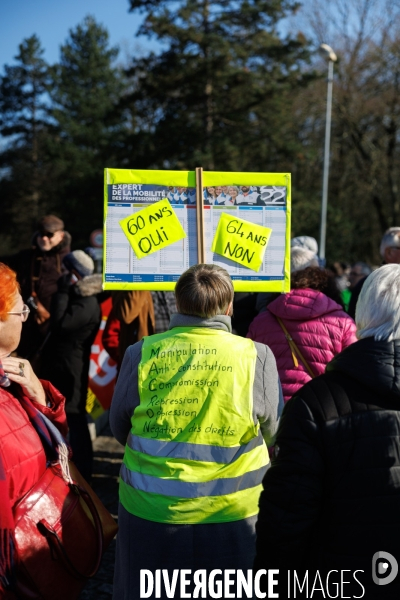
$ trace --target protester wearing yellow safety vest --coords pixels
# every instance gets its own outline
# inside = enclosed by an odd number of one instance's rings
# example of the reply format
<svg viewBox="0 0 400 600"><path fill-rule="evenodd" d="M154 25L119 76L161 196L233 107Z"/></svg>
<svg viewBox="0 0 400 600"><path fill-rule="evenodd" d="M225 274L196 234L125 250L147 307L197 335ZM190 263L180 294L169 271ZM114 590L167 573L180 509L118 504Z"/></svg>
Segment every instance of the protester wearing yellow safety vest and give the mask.
<svg viewBox="0 0 400 600"><path fill-rule="evenodd" d="M262 479L269 465L268 446L272 441L283 402L275 360L269 347L231 334L233 287L228 272L215 265L196 265L180 276L175 290L178 313L172 316L169 331L145 338L127 349L110 410L110 421L113 434L126 447L120 475L119 531L117 545L113 599L134 600L140 597L140 569L146 569L154 574L159 569L189 569L193 572L200 569L251 569L255 553L255 525ZM151 597L167 598L162 585L160 595Z"/></svg>

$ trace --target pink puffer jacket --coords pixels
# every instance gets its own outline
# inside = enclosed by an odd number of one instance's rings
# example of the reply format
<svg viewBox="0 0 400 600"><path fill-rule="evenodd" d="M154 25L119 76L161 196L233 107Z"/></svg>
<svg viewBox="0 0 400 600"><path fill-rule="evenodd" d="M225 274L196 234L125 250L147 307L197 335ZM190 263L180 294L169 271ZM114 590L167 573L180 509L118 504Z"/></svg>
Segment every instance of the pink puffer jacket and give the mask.
<svg viewBox="0 0 400 600"><path fill-rule="evenodd" d="M297 369L293 360L292 353L284 333L275 316L280 318L315 375L324 373L326 365L339 353L345 348L357 340L355 334L356 328L355 323L342 309L337 303L320 292L308 288L293 290L287 294L282 295L268 305L267 310L259 314L253 321L249 328L248 337L255 341L263 343L270 347L276 359L285 402L291 398L311 378L300 359Z"/></svg>

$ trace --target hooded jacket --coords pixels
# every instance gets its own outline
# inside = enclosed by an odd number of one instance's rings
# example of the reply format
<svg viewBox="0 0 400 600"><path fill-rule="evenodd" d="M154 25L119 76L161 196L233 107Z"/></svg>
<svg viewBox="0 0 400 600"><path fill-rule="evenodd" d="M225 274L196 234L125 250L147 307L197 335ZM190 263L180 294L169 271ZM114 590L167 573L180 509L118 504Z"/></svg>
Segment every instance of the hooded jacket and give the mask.
<svg viewBox="0 0 400 600"><path fill-rule="evenodd" d="M354 321L347 315L337 303L321 292L309 288L293 290L286 294L281 295L267 306L267 310L259 314L254 320L250 326L248 335L252 340L266 344L270 347L276 359L285 402L289 400L311 377L302 361L298 359L298 366L296 368L288 341L276 317L280 318L313 372L316 376L323 373L327 364L339 353L348 346L356 341L355 333L356 329Z"/></svg>
<svg viewBox="0 0 400 600"><path fill-rule="evenodd" d="M385 342L367 338L352 344L329 363L326 373L305 385L284 409L276 439L277 457L264 479L257 530L257 549L256 568L350 570L348 580L357 568L363 571L359 578L367 590L361 597L361 589L353 580L355 597L374 598L399 598L400 576L392 583L379 587L372 582L372 557L379 551L389 552L400 564L400 340ZM343 597L352 597L349 588Z"/></svg>
<svg viewBox="0 0 400 600"><path fill-rule="evenodd" d="M61 279L59 283L59 291L54 296L51 308L51 315L50 338L43 355L43 367L45 378L49 379L66 398L66 414L84 414L86 403L88 377L91 347L101 322L101 311L98 300L98 295L102 290L102 277L99 273L85 277L74 285L70 285L68 276Z"/></svg>

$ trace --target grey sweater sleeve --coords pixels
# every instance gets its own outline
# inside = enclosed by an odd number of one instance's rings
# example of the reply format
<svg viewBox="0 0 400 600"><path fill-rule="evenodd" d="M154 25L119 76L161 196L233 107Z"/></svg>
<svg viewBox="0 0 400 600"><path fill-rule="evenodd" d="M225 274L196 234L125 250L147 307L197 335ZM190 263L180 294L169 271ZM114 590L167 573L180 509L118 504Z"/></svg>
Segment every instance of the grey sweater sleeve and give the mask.
<svg viewBox="0 0 400 600"><path fill-rule="evenodd" d="M283 409L283 396L275 358L269 347L260 343L254 342L257 352L257 358L253 390L253 417L255 423L259 422L263 436L268 446L272 445L278 426L280 416Z"/></svg>
<svg viewBox="0 0 400 600"><path fill-rule="evenodd" d="M115 438L123 445L125 445L131 426L131 420L134 410L140 404L140 400L138 388L138 368L141 358L141 353L143 341L128 347L125 353L121 368L115 389L110 410L110 427Z"/></svg>

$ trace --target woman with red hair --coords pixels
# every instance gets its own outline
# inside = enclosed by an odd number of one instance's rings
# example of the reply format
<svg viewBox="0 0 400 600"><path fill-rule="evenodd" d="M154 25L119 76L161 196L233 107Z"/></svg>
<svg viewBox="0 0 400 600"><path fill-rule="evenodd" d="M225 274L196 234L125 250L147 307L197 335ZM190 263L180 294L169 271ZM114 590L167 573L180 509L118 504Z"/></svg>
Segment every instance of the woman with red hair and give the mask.
<svg viewBox="0 0 400 600"><path fill-rule="evenodd" d="M10 356L17 348L20 340L23 323L28 319L29 307L23 303L15 272L0 262L0 598L17 598L14 594L15 584L13 573L13 566L18 558L15 553L13 507L37 482L46 470L46 456L39 432L42 425L40 415L44 415L52 421L64 436L67 432L66 418L64 410L64 397L48 382L39 380L34 373L29 362L25 359Z"/></svg>

